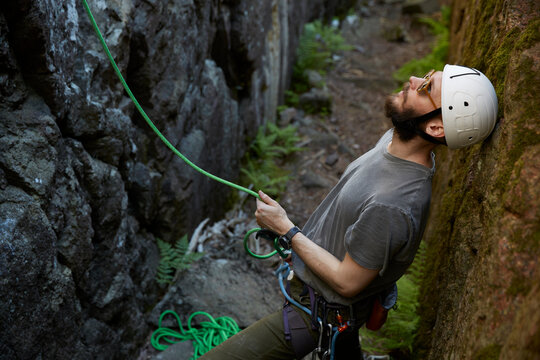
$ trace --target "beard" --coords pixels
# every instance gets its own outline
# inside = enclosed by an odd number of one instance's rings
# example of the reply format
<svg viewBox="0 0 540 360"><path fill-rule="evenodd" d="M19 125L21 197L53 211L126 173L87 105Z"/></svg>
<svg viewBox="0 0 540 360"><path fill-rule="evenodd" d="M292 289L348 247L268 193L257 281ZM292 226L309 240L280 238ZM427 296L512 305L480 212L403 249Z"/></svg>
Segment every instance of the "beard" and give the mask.
<svg viewBox="0 0 540 360"><path fill-rule="evenodd" d="M400 106L400 99L398 98L398 94L393 94L386 98L384 106L386 116L391 119L397 134L402 141L407 141L415 137L416 135L417 124L415 120L416 115L413 109ZM403 103L405 103L408 88L408 84L405 84L403 94L404 94Z"/></svg>
<svg viewBox="0 0 540 360"><path fill-rule="evenodd" d="M384 108L386 116L392 120L395 127L397 123L401 123L407 120L415 117L415 113L412 109L399 106L399 100L397 94L393 94L388 96L385 101ZM406 95L404 95L404 103L406 99Z"/></svg>

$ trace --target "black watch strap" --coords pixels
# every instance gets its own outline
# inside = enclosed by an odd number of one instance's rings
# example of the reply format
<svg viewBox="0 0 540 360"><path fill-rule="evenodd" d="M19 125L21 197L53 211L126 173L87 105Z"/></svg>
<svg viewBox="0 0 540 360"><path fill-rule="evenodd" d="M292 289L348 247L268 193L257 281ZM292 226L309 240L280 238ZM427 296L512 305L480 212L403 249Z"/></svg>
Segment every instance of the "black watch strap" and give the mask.
<svg viewBox="0 0 540 360"><path fill-rule="evenodd" d="M279 238L279 242L282 247L286 250L290 250L291 248L291 244L292 238L298 233L302 231L298 227L294 226L285 234Z"/></svg>

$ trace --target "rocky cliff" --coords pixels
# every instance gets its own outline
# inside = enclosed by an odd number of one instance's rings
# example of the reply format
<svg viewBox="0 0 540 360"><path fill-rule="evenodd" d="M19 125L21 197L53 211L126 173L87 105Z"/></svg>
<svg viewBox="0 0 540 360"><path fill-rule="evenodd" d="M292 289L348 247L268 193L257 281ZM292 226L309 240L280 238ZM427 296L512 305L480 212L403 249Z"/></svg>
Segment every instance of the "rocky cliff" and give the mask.
<svg viewBox="0 0 540 360"><path fill-rule="evenodd" d="M159 257L154 239L176 240L206 217L214 218L223 213L229 190L199 175L173 155L150 130L127 97L113 71L87 19L81 1L25 0L0 3L0 297L0 352L5 359L51 359L126 358L132 356L149 332L147 315L157 301L160 292L153 278ZM245 138L267 121L272 121L278 104L289 81L299 34L305 22L347 8L351 0L326 0L202 0L94 0L89 3L114 57L143 108L173 145L201 167L231 181L237 178Z"/></svg>
<svg viewBox="0 0 540 360"><path fill-rule="evenodd" d="M419 340L419 359L540 359L540 186L540 102L538 98L540 91L540 3L536 1L514 0L455 0L453 4L450 61L480 69L493 81L499 100L499 122L492 136L486 141L467 150L450 151L442 149L437 154L437 174L435 178L431 218L425 237L428 244L428 266L421 299L423 320Z"/></svg>

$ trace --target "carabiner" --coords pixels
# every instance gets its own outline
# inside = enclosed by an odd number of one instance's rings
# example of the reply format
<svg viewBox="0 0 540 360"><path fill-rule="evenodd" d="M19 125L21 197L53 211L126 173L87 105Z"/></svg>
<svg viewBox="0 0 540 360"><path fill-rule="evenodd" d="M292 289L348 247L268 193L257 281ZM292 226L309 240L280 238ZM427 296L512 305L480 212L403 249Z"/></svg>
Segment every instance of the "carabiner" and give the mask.
<svg viewBox="0 0 540 360"><path fill-rule="evenodd" d="M322 348L323 330L323 324L321 320L318 320L319 328L319 335L318 344L317 346L312 353L312 360L316 360L318 354L322 352Z"/></svg>

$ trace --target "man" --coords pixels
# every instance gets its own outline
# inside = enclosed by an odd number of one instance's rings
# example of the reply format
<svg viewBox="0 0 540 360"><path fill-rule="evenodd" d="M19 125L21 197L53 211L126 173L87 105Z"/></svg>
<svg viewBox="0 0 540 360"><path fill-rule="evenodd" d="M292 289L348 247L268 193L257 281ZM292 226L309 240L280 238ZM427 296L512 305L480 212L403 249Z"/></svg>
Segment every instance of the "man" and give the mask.
<svg viewBox="0 0 540 360"><path fill-rule="evenodd" d="M291 221L282 207L263 192L259 193L261 200L257 200L256 218L259 225L282 236L282 241L291 245L294 274L290 289L293 298L311 310L313 317L296 307L289 306L259 321L208 353L203 359L289 359L300 358L325 342L327 356L332 350L335 359L362 359L358 338L358 328L368 320L377 298L391 289L413 261L426 224L431 194L431 181L435 168L433 149L439 144L446 144L452 149L474 144L486 138L494 128L497 112L497 99L492 85L486 77L475 69L447 64L442 72L432 71L422 78L411 77L401 92L389 97L385 105L386 115L392 119L394 129L386 132L374 148L350 164L340 180L315 211L301 231ZM342 328L333 347L331 341L336 327Z"/></svg>

